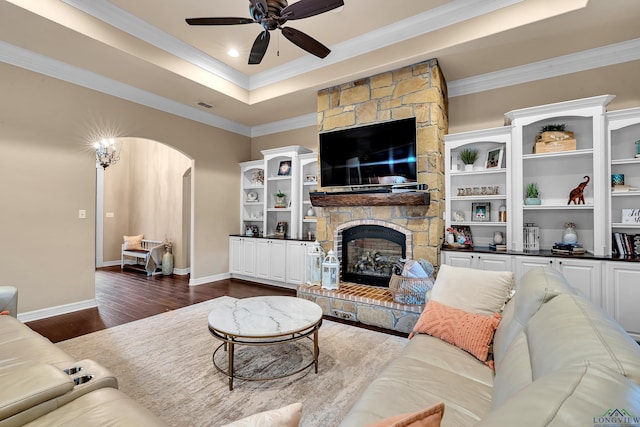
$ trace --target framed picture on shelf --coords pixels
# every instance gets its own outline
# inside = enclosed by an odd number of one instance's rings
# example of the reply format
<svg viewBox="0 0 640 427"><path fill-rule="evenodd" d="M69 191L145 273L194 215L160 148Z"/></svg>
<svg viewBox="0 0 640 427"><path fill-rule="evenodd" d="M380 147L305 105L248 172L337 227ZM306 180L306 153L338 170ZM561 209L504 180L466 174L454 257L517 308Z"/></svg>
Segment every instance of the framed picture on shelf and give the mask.
<svg viewBox="0 0 640 427"><path fill-rule="evenodd" d="M464 236L464 242L460 244L460 241L457 242L460 246L465 247L473 247L473 241L470 227L468 226L456 226L455 228L454 226L455 233L457 237Z"/></svg>
<svg viewBox="0 0 640 427"><path fill-rule="evenodd" d="M495 168L499 168L502 166L503 156L503 148L497 148L489 150L488 149L485 167L486 169Z"/></svg>
<svg viewBox="0 0 640 427"><path fill-rule="evenodd" d="M317 176L315 175L306 175L305 178L305 182L312 183L318 182L317 181Z"/></svg>
<svg viewBox="0 0 640 427"><path fill-rule="evenodd" d="M291 162L292 161L288 160L286 161L282 161L280 162L277 175L280 176L289 176L291 173Z"/></svg>
<svg viewBox="0 0 640 427"><path fill-rule="evenodd" d="M472 204L472 216L470 220L480 222L490 222L490 216L491 204L483 202L476 202Z"/></svg>
<svg viewBox="0 0 640 427"><path fill-rule="evenodd" d="M278 222L274 233L274 237L277 237L284 238L286 234L288 226L288 223L284 221L280 221L282 222Z"/></svg>

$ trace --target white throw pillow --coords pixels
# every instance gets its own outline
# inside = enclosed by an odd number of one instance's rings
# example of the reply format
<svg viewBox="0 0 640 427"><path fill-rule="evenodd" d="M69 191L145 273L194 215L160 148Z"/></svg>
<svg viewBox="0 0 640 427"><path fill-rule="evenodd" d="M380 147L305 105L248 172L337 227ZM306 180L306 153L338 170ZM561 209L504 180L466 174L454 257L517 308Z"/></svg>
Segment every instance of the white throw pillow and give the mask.
<svg viewBox="0 0 640 427"><path fill-rule="evenodd" d="M489 316L501 311L510 294L514 284L514 276L512 272L487 271L461 267L454 267L442 264L440 268L429 298L442 304L469 312Z"/></svg>
<svg viewBox="0 0 640 427"><path fill-rule="evenodd" d="M224 426L222 427L298 427L299 425L302 413L302 404L298 402L278 409L267 411L252 415Z"/></svg>

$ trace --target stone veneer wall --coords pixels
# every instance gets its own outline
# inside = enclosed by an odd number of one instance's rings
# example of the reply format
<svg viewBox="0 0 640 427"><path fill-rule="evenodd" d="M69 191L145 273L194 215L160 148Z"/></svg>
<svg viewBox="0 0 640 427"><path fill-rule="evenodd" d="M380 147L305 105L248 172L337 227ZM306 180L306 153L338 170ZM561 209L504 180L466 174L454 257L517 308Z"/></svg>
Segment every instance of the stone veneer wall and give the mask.
<svg viewBox="0 0 640 427"><path fill-rule="evenodd" d="M335 228L346 222L368 219L382 220L407 228L413 232L413 259L423 258L439 266L439 249L444 232L443 212L444 208L444 136L448 131L447 96L446 83L435 58L414 65L318 91L318 131L323 132L392 120L416 117L417 129L418 182L428 184L431 197L430 206L378 206L317 208L317 221L316 238L326 250L333 249Z"/></svg>

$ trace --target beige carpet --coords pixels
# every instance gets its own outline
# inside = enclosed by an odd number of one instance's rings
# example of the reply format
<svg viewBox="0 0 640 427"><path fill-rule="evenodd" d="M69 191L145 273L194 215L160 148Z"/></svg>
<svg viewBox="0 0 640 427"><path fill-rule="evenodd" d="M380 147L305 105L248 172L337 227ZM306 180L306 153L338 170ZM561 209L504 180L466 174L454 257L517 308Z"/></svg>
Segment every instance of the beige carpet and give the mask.
<svg viewBox="0 0 640 427"><path fill-rule="evenodd" d="M226 377L213 367L211 357L219 342L210 335L207 328L207 318L211 305L209 301L62 342L57 345L78 360L86 358L92 359L110 369L118 379L122 391L174 426L219 426L251 414L301 401L303 405L302 426L332 427L338 424L365 388L384 366L398 354L406 343L407 339L325 320L319 332L320 359L318 375L312 369L288 378L263 382L235 380L233 391L229 391ZM255 372L264 371L273 372L303 363L310 356L306 348L312 343L302 339L297 345L261 347L239 347L236 365Z"/></svg>

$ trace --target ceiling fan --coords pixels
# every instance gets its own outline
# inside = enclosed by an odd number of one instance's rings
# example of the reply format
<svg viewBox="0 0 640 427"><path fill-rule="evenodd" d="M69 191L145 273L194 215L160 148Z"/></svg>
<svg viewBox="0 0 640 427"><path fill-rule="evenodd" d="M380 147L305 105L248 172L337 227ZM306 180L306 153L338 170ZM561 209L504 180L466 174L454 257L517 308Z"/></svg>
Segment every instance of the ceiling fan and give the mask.
<svg viewBox="0 0 640 427"><path fill-rule="evenodd" d="M291 5L285 0L249 0L249 11L252 18L227 17L195 18L189 18L185 21L190 25L233 25L255 23L259 23L264 29L255 40L251 50L248 62L250 64L259 64L265 55L270 39L270 31L280 29L283 35L291 42L317 57L324 58L330 53L330 49L303 32L290 27L282 27L289 20L302 19L326 12L344 5L343 0L301 0Z"/></svg>

